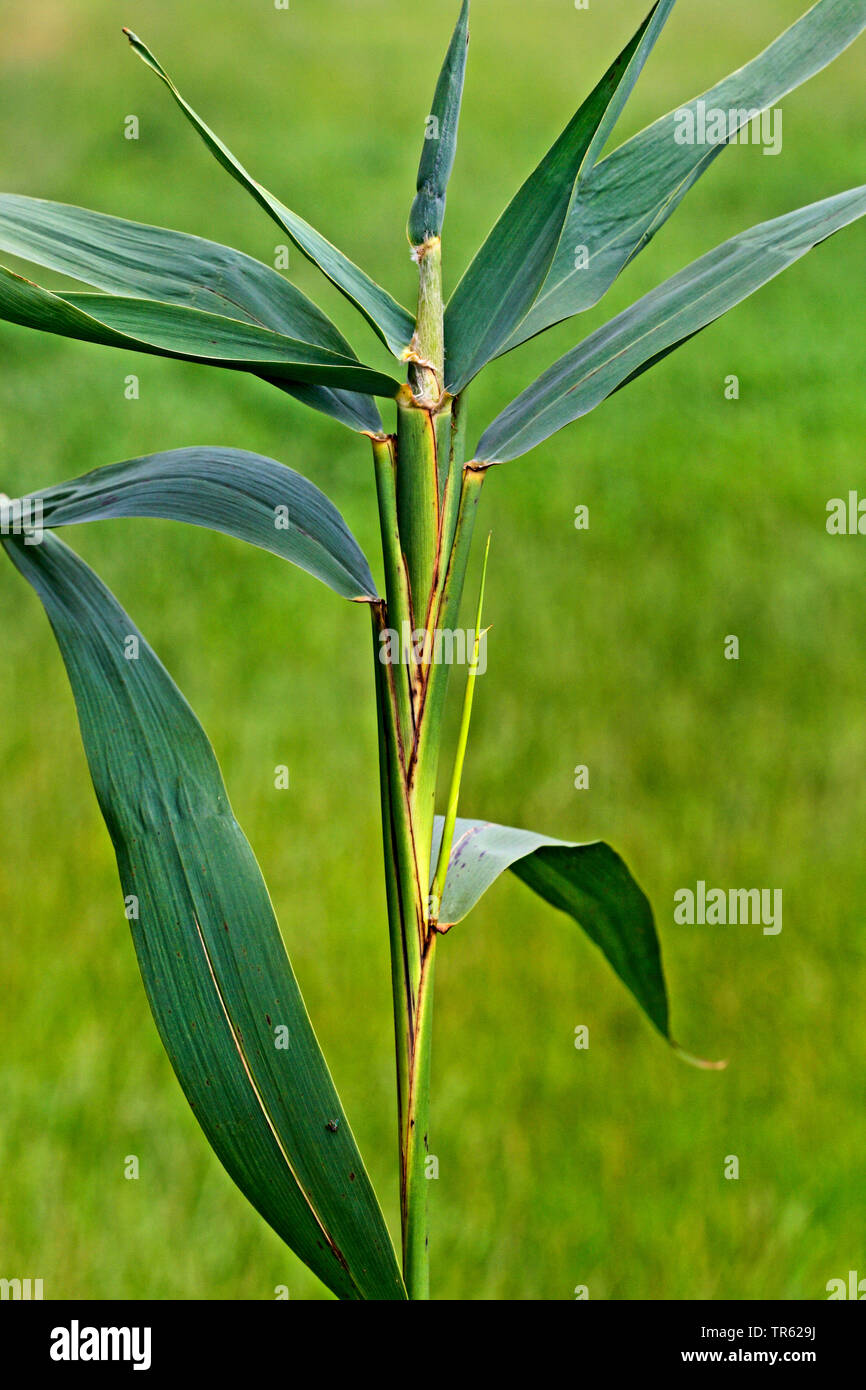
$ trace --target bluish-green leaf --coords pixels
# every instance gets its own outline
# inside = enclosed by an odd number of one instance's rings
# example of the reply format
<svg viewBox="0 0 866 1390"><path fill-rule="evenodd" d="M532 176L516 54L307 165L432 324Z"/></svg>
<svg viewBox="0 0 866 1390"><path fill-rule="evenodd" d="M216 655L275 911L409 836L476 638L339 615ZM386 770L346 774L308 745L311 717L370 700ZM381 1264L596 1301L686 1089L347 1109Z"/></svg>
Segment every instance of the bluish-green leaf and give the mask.
<svg viewBox="0 0 866 1390"><path fill-rule="evenodd" d="M69 675L94 786L116 853L128 916L145 988L164 1046L196 1117L225 1168L260 1213L318 1276L342 1299L405 1299L405 1291L381 1212L301 998L258 866L230 808L214 753L195 715L131 620L96 576L58 538L49 534L35 547L16 537L3 537L3 545L46 609ZM166 1230L167 1243L180 1234Z"/></svg>
<svg viewBox="0 0 866 1390"><path fill-rule="evenodd" d="M418 172L416 196L410 210L407 235L414 246L422 245L427 239L441 235L445 212L447 189L455 157L469 38L469 0L464 0L437 84L430 115L436 122L436 131L427 130Z"/></svg>
<svg viewBox="0 0 866 1390"><path fill-rule="evenodd" d="M462 920L506 868L555 907L571 916L600 950L659 1032L670 1041L669 1010L659 944L650 903L612 847L600 841L577 844L502 825L457 819L439 914L440 930ZM436 864L444 820L436 816L431 863Z"/></svg>
<svg viewBox="0 0 866 1390"><path fill-rule="evenodd" d="M76 293L54 294L0 266L0 319L43 331L95 343L253 373L277 382L305 382L393 397L399 389L398 381L330 350L293 339L249 323L174 304L102 294Z"/></svg>
<svg viewBox="0 0 866 1390"><path fill-rule="evenodd" d="M450 393L457 395L486 363L498 354L530 309L550 269L580 179L590 169L608 137L673 6L674 0L659 0L639 30L577 112L561 136L506 209L454 291L445 313L446 385Z"/></svg>
<svg viewBox="0 0 866 1390"><path fill-rule="evenodd" d="M555 260L532 309L501 350L505 352L549 327L599 302L628 262L641 252L678 206L684 196L730 142L747 134L749 116L766 111L834 60L866 27L866 0L821 0L755 59L700 96L670 112L598 162L580 183ZM725 112L725 139L719 143L681 142L677 134L687 133L689 118L696 124L701 103L705 112ZM585 246L588 263L577 252Z"/></svg>
<svg viewBox="0 0 866 1390"><path fill-rule="evenodd" d="M28 494L21 514L34 516L33 503L40 503L42 525L47 529L117 517L149 517L176 520L216 530L265 549L303 568L346 598L370 602L378 598L367 560L336 508L320 490L300 474L267 457L241 450L205 447L176 450L138 458L93 470L80 478Z"/></svg>
<svg viewBox="0 0 866 1390"><path fill-rule="evenodd" d="M325 347L341 355L352 356L351 348L337 328L317 306L274 269L234 249L188 234L126 220L70 205L16 195L0 194L0 250L66 275L110 294L172 303L255 324L292 338Z"/></svg>
<svg viewBox="0 0 866 1390"><path fill-rule="evenodd" d="M356 357L350 345L324 313L274 269L234 249L187 234L121 219L73 206L4 193L0 197L0 249L25 260L69 276L105 292L181 305L258 325L287 337L326 348L345 357ZM382 423L373 401L364 395L312 385L296 388L284 382L272 383L357 430L381 433Z"/></svg>
<svg viewBox="0 0 866 1390"><path fill-rule="evenodd" d="M168 75L144 43L127 28L126 34L135 52L164 82L178 105L221 166L244 188L288 235L294 243L355 305L394 354L403 360L414 331L414 321L408 312L310 225L288 208L254 179L184 99Z"/></svg>
<svg viewBox="0 0 866 1390"><path fill-rule="evenodd" d="M807 253L810 249L866 213L866 184L759 225L729 240L653 290L565 355L503 411L486 430L475 453L479 462L496 463L520 456L569 423L593 409L616 390L627 384Z"/></svg>

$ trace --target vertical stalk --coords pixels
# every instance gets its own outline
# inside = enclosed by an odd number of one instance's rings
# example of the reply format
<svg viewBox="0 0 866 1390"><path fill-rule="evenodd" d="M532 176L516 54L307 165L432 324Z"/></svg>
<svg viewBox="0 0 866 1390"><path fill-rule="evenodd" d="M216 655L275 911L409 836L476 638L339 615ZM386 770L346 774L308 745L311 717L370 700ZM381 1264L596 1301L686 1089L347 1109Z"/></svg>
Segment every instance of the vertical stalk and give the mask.
<svg viewBox="0 0 866 1390"><path fill-rule="evenodd" d="M430 1062L432 1039L433 977L437 935L431 924L429 885L436 770L439 762L444 678L448 668L434 664L428 667L427 682L434 678L434 702L425 709L426 684L414 711L417 724L412 748L402 743L398 692L403 670L382 662L381 632L392 622L386 602L372 606L379 732L381 795L397 1062L401 1216L404 1277L410 1300L429 1298L426 1159L428 1151ZM454 614L459 606L482 474L467 469L460 489L451 554L439 560L445 576L440 600L433 606L437 614ZM402 549L385 545L386 565L402 566Z"/></svg>
<svg viewBox="0 0 866 1390"><path fill-rule="evenodd" d="M403 1193L403 1273L410 1300L429 1300L429 1255L426 1160L429 1150L430 1071L432 1043L432 1013L435 955L437 936L431 932L428 936L422 963L405 1132L406 1136Z"/></svg>
<svg viewBox="0 0 866 1390"><path fill-rule="evenodd" d="M416 396L430 404L438 403L444 386L444 362L445 358L441 242L439 237L433 237L413 249L413 254L419 265L419 293L415 335L413 343L414 355L413 383Z"/></svg>
<svg viewBox="0 0 866 1390"><path fill-rule="evenodd" d="M415 626L418 630L425 624L428 598L434 578L439 528L439 497L437 452L438 432L432 408L418 402L407 388L404 399L398 400L398 417L396 475L397 514L400 539L407 566Z"/></svg>
<svg viewBox="0 0 866 1390"><path fill-rule="evenodd" d="M453 540L447 562L443 566L441 586L436 597L432 627L444 630L453 629L457 625L473 535L478 503L485 472L465 467L462 472ZM427 669L421 695L413 751L410 761L409 775L418 800L425 803L434 796L443 715L449 677L449 668L446 664L433 662Z"/></svg>
<svg viewBox="0 0 866 1390"><path fill-rule="evenodd" d="M386 599L373 605L381 796L397 1062L401 1216L404 1279L410 1300L429 1299L426 1160L428 1149L433 977L437 937L429 900L435 793L447 668L433 660L435 626L458 610L482 473L462 469L465 412L443 391L444 349L440 240L436 236L414 250L419 266L419 303L408 381L397 397L397 435L372 439L386 577ZM382 634L398 629L398 652L382 647ZM410 634L408 663L404 663L405 630Z"/></svg>
<svg viewBox="0 0 866 1390"><path fill-rule="evenodd" d="M438 917L456 822L463 768L467 748L478 668L483 605L490 540L489 535L484 560L477 609L473 650L466 684L461 721L443 825L443 829L438 858L430 892L431 911L434 915L433 926Z"/></svg>
<svg viewBox="0 0 866 1390"><path fill-rule="evenodd" d="M410 777L410 766L414 764L422 714L424 652L413 649L412 688L414 735L403 769L405 779L402 794L406 799L417 867L417 896L413 906L415 919L420 925L420 957L410 983L414 1006L406 1047L408 1058L408 1085L406 1106L401 1119L401 1217L404 1278L410 1300L429 1299L429 1267L427 1237L427 1180L425 1172L429 1113L430 1054L432 1037L432 993L435 938L429 927L429 874L434 812L435 769L439 740L428 741L425 763L432 770L425 780ZM442 434L432 409L413 398L398 405L397 461L396 476L399 535L409 577L416 633L426 629L437 569L440 528L437 443Z"/></svg>
<svg viewBox="0 0 866 1390"><path fill-rule="evenodd" d="M380 770L380 793L392 984L392 999L395 1034L399 1152L399 1159L402 1171L403 1151L402 1138L408 1106L410 1062L409 1044L415 1007L412 991L413 964L408 957L404 928L403 896L397 864L398 848L391 806L392 788L395 780L392 771L392 741L388 728L390 717L388 711L389 692L386 674L381 670L379 637L385 617L379 608L372 609L373 623L374 657Z"/></svg>
<svg viewBox="0 0 866 1390"><path fill-rule="evenodd" d="M396 496L396 437L372 438L372 442L381 533L385 565L388 628L398 633L398 644L402 642L403 634L413 628L409 579L399 533ZM411 697L411 674L408 666L400 658L394 675L400 736L405 749L411 748L414 735L414 714Z"/></svg>

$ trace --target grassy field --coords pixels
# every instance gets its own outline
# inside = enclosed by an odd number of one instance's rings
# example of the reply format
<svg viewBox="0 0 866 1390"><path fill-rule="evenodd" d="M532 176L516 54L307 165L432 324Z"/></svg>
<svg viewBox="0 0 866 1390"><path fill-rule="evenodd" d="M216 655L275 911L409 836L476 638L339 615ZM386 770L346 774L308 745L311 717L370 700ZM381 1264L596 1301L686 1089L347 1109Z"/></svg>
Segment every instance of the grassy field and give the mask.
<svg viewBox="0 0 866 1390"><path fill-rule="evenodd" d="M440 1299L570 1299L585 1284L592 1299L822 1298L827 1280L866 1267L863 1214L866 946L863 540L826 535L825 503L862 485L864 427L863 226L836 238L581 423L489 478L479 528L494 531L488 587L491 632L464 784L463 812L574 839L608 838L624 855L656 905L678 1039L693 1052L731 1060L724 1074L687 1068L660 1042L579 931L510 878L441 947L433 1073L432 1277ZM232 1187L188 1111L153 1028L123 917L112 852L90 787L64 671L37 599L3 563L0 812L0 1276L43 1277L46 1297L267 1299L284 1283L295 1299L329 1296ZM433 48L420 49L414 8L393 0L294 0L286 13L265 0L43 2L0 9L0 186L208 235L272 262L280 233L211 160L118 32L127 21L157 50L187 95L255 174L409 303L414 280L403 234L424 120L457 0L427 0ZM146 521L82 528L70 536L147 633L212 736L237 813L260 859L303 992L391 1225L396 1230L392 1044L368 626L357 609L271 557L197 529ZM377 549L368 445L251 379L47 338L0 328L0 490L12 494L155 449L212 443L255 449L297 467L331 495L371 557ZM469 79L445 233L451 285L495 217L644 13L643 0L576 11L569 0L475 0ZM785 103L784 152L773 160L745 146L727 151L600 309L505 358L472 393L473 436L513 394L589 328L729 234L863 180L862 43ZM680 2L619 128L616 142L749 59L806 7L806 0ZM673 893L698 881L784 890L784 930L675 926ZM320 299L368 361L386 358L337 295L293 252L290 278ZM291 790L274 791L275 764L290 765ZM574 765L590 766L590 790L574 790ZM590 506L590 531L574 531L576 504ZM740 661L723 659L725 635L739 635ZM140 140L122 138L127 115L140 117ZM573 1048L576 1025L590 1027L589 1051ZM725 400L724 378L739 375L740 400ZM140 376L140 400L123 395L129 373ZM124 1179L126 1156L139 1157L140 1180ZM739 1180L723 1176L728 1155L739 1157Z"/></svg>

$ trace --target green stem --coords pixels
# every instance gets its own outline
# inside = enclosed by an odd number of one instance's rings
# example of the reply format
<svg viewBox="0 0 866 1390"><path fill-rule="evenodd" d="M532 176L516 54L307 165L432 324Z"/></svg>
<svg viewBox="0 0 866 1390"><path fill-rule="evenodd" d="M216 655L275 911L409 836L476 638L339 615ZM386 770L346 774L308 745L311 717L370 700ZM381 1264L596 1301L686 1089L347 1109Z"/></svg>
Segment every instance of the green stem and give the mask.
<svg viewBox="0 0 866 1390"><path fill-rule="evenodd" d="M416 396L428 405L439 404L444 384L445 347L444 338L444 308L442 290L442 265L441 242L437 236L413 249L419 265L419 291L416 330L413 342L414 362L412 370L412 381Z"/></svg>
<svg viewBox="0 0 866 1390"><path fill-rule="evenodd" d="M430 1075L432 1041L432 1012L436 935L430 933L422 965L414 1041L410 1070L409 1091L405 1130L406 1142L402 1190L404 1279L410 1300L429 1300L429 1246L427 1197L429 1181L426 1168L429 1146Z"/></svg>
<svg viewBox="0 0 866 1390"><path fill-rule="evenodd" d="M397 1063L402 1243L406 1285L411 1299L429 1298L426 1156L429 1127L429 1085L432 1032L432 993L436 938L430 919L429 881L436 772L440 754L443 685L437 678L448 672L443 663L430 665L414 715L418 722L413 749L402 741L399 690L403 671L382 660L381 635L392 621L387 603L372 605L380 756L380 775ZM437 619L457 613L464 580L474 519L483 474L467 469L463 475L450 554L437 560L445 575L438 601L431 590L430 606ZM383 537L385 564L395 593L399 594L403 547ZM382 513L384 526L391 514L386 485ZM381 475L387 485L388 471L380 455ZM424 698L432 690L435 698L427 707Z"/></svg>
<svg viewBox="0 0 866 1390"><path fill-rule="evenodd" d="M457 625L480 495L485 474L482 470L463 469L453 541L431 623L431 628L446 631L453 630ZM409 763L410 780L420 800L425 803L434 796L443 716L450 671L445 662L433 662L427 669L418 708L415 740Z"/></svg>
<svg viewBox="0 0 866 1390"><path fill-rule="evenodd" d="M399 1159L402 1173L403 1153L403 1135L409 1095L411 1062L410 1039L414 1030L415 1000L412 987L413 967L407 952L400 878L397 865L399 855L391 806L393 779L390 751L392 740L389 735L387 706L389 695L386 677L379 667L381 616L373 609L374 660L376 672L377 717L379 738L380 790L387 908L391 965L393 1014L394 1019L397 1080Z"/></svg>
<svg viewBox="0 0 866 1390"><path fill-rule="evenodd" d="M429 893L436 778L439 761L446 666L432 660L428 643L444 613L457 612L465 574L471 526L482 475L462 467L465 416L443 390L444 352L440 244L436 237L417 249L420 274L418 314L410 361L409 381L397 395L397 436L373 438L373 445L386 580L386 599L373 605L382 813L397 1061L401 1216L404 1277L410 1300L429 1299L427 1224L427 1172L433 977L437 935L432 926ZM396 650L382 649L382 634L398 628ZM409 630L409 662L404 664L404 628ZM437 665L445 675L436 680Z"/></svg>
<svg viewBox="0 0 866 1390"><path fill-rule="evenodd" d="M440 500L439 493L437 447L439 436L432 409L418 403L407 390L407 398L398 401L398 420L396 470L397 514L400 542L407 566L415 628L420 630L425 623L428 599L434 580L439 530Z"/></svg>
<svg viewBox="0 0 866 1390"><path fill-rule="evenodd" d="M467 676L461 722L448 796L439 853L430 893L432 913L438 916L456 821L462 775L468 741L478 666L483 602L490 543L488 536L482 571L476 618L473 652Z"/></svg>
<svg viewBox="0 0 866 1390"><path fill-rule="evenodd" d="M412 627L412 609L408 575L399 535L396 495L396 440L392 435L382 439L373 437L372 442L386 580L387 611L390 631L396 631L400 639L405 630ZM408 666L400 661L394 675L401 738L405 748L411 748L414 736L414 715L412 707L412 681Z"/></svg>
<svg viewBox="0 0 866 1390"><path fill-rule="evenodd" d="M429 862L429 847L426 861L419 858L407 772L406 755L400 735L398 720L398 705L393 664L383 660L382 633L388 621L385 604L372 605L377 691L377 709L379 721L380 771L383 794L383 828L386 832L385 844L386 860L389 856L399 897L402 952L407 980L408 1021L414 1027L414 1004L420 972L420 959L427 928L426 893L426 870L421 872L421 865Z"/></svg>

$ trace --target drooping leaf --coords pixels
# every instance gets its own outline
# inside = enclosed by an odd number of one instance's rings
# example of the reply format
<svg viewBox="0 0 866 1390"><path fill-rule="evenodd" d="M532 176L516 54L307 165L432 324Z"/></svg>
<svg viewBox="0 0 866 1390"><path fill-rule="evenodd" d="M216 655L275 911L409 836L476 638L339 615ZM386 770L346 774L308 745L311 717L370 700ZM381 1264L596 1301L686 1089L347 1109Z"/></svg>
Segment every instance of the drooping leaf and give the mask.
<svg viewBox="0 0 866 1390"><path fill-rule="evenodd" d="M294 243L360 311L396 357L403 359L414 332L414 322L411 315L386 292L311 226L287 207L253 178L184 99L168 75L144 43L128 29L123 29L133 49L167 86L173 98L221 166L254 197L257 202L288 235Z"/></svg>
<svg viewBox="0 0 866 1390"><path fill-rule="evenodd" d="M592 307L600 300L629 261L639 254L679 205L683 197L739 132L746 133L750 118L770 108L833 61L866 27L866 0L821 0L755 59L694 100L668 113L600 161L581 181L554 262L532 309L501 350L506 352L558 322ZM685 140L690 124L697 134L700 109L705 113L724 113L724 137L711 144ZM579 253L585 247L588 261Z"/></svg>
<svg viewBox="0 0 866 1390"><path fill-rule="evenodd" d="M608 137L673 6L674 0L659 0L639 30L577 112L561 136L506 209L454 291L445 313L446 385L450 393L457 395L486 363L496 356L530 309L550 269L580 178L589 170Z"/></svg>
<svg viewBox="0 0 866 1390"><path fill-rule="evenodd" d="M378 598L367 560L336 508L320 490L298 473L267 457L241 450L210 447L181 449L138 458L93 470L80 478L28 494L22 503L40 502L42 525L47 529L110 518L147 517L177 520L219 531L269 551L301 567L346 598L369 602ZM32 506L22 507L23 515L35 515Z"/></svg>
<svg viewBox="0 0 866 1390"><path fill-rule="evenodd" d="M297 401L338 421L354 431L372 436L382 436L385 432L381 416L372 397L357 392L335 389L319 385L283 382L271 380L271 384L284 391Z"/></svg>
<svg viewBox="0 0 866 1390"><path fill-rule="evenodd" d="M351 349L336 327L317 306L274 269L234 249L188 234L127 220L70 205L17 195L0 194L0 249L28 261L69 276L110 294L177 304L248 322L350 357Z"/></svg>
<svg viewBox="0 0 866 1390"><path fill-rule="evenodd" d="M398 381L328 349L291 339L255 325L190 308L150 300L84 293L54 294L0 266L0 319L51 333L116 347L250 372L276 382L307 382L392 397L400 390Z"/></svg>
<svg viewBox="0 0 866 1390"><path fill-rule="evenodd" d="M189 706L131 620L92 571L57 538L47 534L39 545L4 536L3 545L46 609L70 678L94 786L115 849L133 939L149 1001L166 1050L194 1113L223 1165L254 1206L311 1269L342 1299L404 1299L405 1293L384 1220L303 1004L257 863L231 811L213 750ZM139 645L134 659L127 659L133 637Z"/></svg>
<svg viewBox="0 0 866 1390"><path fill-rule="evenodd" d="M63 204L4 193L0 197L0 250L76 279L104 292L177 304L252 323L291 338L326 348L345 357L356 357L349 344L324 313L274 269L234 249L192 235L146 225ZM300 388L275 381L283 389L357 430L380 433L383 424L372 400L360 394L311 385Z"/></svg>
<svg viewBox="0 0 866 1390"><path fill-rule="evenodd" d="M566 354L504 410L485 431L475 454L479 462L494 463L516 458L589 411L783 271L818 244L866 213L866 184L759 225L726 242L656 288Z"/></svg>
<svg viewBox="0 0 866 1390"><path fill-rule="evenodd" d="M462 7L436 87L430 117L435 123L432 129L428 126L418 172L416 196L411 207L408 224L408 237L414 246L422 245L427 239L441 235L445 212L447 189L455 157L469 38L469 0L463 0Z"/></svg>
<svg viewBox="0 0 866 1390"><path fill-rule="evenodd" d="M440 930L461 921L507 868L549 903L571 916L600 950L656 1028L670 1042L668 1001L659 945L650 903L614 850L602 841L577 844L491 823L457 819L439 913ZM434 829L432 863L436 864L444 819L437 816Z"/></svg>

